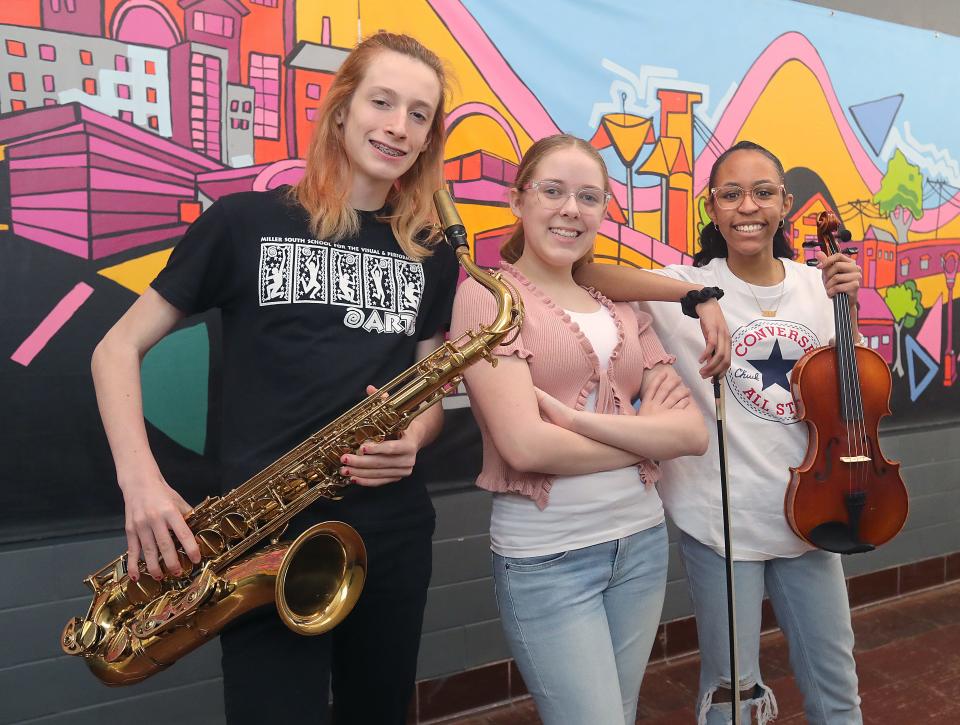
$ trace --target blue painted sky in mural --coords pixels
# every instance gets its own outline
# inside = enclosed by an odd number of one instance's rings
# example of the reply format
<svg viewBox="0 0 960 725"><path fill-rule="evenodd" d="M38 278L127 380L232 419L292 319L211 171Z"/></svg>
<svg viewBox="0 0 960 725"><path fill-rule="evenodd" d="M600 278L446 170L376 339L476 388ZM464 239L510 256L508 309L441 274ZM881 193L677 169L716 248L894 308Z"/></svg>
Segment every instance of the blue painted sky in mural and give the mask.
<svg viewBox="0 0 960 725"><path fill-rule="evenodd" d="M721 3L689 0L662 5L650 2L563 0L517 4L514 0L464 0L464 5L475 16L521 78L536 93L561 128L589 138L596 126L589 124L593 103L609 101L609 88L616 75L601 65L604 57L636 73L643 64L676 69L680 80L710 86L710 107L698 109L701 117L712 114L732 83L738 82L768 44L784 32L799 31L819 50L841 104L855 128L847 107L900 93L906 94L893 128L895 133L949 152L951 159L960 160L960 126L947 119L960 118L960 87L942 82L960 62L960 38L880 21L787 0L725 0ZM863 146L882 169L892 149L878 160L864 138ZM954 160L955 171L952 183L960 186L960 168ZM924 169L924 176L936 178L935 169ZM704 143L698 139L697 154Z"/></svg>

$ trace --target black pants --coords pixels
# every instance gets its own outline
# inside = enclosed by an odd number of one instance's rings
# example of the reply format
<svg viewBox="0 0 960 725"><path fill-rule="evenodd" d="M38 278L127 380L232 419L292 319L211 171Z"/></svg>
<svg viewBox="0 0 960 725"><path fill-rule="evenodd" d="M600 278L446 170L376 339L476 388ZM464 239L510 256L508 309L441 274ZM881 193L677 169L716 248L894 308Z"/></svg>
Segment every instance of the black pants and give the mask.
<svg viewBox="0 0 960 725"><path fill-rule="evenodd" d="M226 715L229 725L280 723L320 725L404 725L415 682L418 650L431 567L432 520L416 528L364 535L368 556L368 576L362 595L352 612L332 632L314 637L297 635L285 626L272 605L226 629L221 635ZM328 708L328 692L332 685L333 699L332 715Z"/></svg>

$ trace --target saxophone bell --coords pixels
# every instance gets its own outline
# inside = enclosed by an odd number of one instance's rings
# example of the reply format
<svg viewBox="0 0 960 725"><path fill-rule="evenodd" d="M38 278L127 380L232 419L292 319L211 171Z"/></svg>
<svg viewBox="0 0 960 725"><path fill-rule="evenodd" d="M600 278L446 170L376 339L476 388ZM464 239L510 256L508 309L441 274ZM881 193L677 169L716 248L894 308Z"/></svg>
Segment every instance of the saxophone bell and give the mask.
<svg viewBox="0 0 960 725"><path fill-rule="evenodd" d="M361 537L351 526L339 521L328 521L313 526L305 531L290 545L277 573L275 585L275 599L279 616L290 629L302 635L317 635L329 631L347 616L360 596L366 578L367 558L365 546Z"/></svg>

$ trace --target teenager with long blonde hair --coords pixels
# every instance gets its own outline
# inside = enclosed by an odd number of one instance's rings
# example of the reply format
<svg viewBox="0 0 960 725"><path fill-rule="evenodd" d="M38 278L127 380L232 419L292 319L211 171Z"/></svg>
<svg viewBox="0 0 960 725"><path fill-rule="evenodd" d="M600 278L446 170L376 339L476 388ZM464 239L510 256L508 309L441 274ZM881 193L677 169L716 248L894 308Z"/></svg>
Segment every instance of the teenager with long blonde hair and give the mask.
<svg viewBox="0 0 960 725"><path fill-rule="evenodd" d="M92 363L97 396L125 502L129 562L144 561L130 576L179 576L178 547L197 563L200 551L183 517L191 508L165 479L149 448L142 410L139 363L149 349L188 316L217 307L223 320L223 413L221 455L224 490L232 489L321 427L440 344L457 277L457 265L449 248L432 246L430 197L442 180L446 77L440 59L411 37L381 32L360 43L345 60L320 110L301 182L294 187L229 195L216 200L187 231L162 272L98 345ZM415 678L417 653L430 570L434 511L422 481L411 475L418 451L435 437L443 421L439 405L416 418L400 439L366 444L342 457L341 473L358 485L346 488L342 501L322 501L293 519L284 537L291 538L318 521L337 519L352 524L368 546L369 576L357 606L334 631L317 637L296 636L268 606L224 631L221 637L227 720L231 723L328 722L328 688L333 692L334 723L404 723Z"/></svg>

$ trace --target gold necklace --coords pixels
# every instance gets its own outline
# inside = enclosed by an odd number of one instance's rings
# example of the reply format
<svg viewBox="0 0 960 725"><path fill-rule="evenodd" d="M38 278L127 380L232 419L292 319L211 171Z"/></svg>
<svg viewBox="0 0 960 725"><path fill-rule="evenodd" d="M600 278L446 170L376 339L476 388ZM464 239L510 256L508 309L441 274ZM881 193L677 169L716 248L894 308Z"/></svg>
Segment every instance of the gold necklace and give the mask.
<svg viewBox="0 0 960 725"><path fill-rule="evenodd" d="M778 309L784 293L785 286L785 278L786 274L783 262L778 259L781 265L783 273L783 277L780 284L780 291L773 309L765 309L760 303L753 289L753 285L735 275L747 288L753 297L757 306L763 317L771 318L776 317Z"/></svg>

